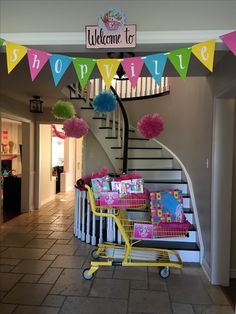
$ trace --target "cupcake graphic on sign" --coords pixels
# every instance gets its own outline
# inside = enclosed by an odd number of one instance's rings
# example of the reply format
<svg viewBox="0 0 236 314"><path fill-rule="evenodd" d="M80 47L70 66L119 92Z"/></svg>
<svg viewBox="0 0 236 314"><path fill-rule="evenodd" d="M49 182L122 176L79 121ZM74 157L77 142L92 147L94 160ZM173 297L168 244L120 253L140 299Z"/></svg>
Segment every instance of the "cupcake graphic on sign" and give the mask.
<svg viewBox="0 0 236 314"><path fill-rule="evenodd" d="M98 26L104 30L104 31L111 32L117 32L121 30L124 26L125 20L125 16L121 9L115 8L107 8L101 12L98 21Z"/></svg>

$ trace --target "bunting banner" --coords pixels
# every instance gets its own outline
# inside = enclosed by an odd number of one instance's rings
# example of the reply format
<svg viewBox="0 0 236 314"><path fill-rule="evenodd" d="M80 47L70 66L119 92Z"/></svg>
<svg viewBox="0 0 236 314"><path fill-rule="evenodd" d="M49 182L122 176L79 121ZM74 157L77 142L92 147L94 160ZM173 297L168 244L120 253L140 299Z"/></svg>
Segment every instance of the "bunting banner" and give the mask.
<svg viewBox="0 0 236 314"><path fill-rule="evenodd" d="M144 61L139 57L133 57L131 58L122 59L124 60L121 63L124 70L130 82L132 87L135 88L143 66Z"/></svg>
<svg viewBox="0 0 236 314"><path fill-rule="evenodd" d="M4 39L0 38L0 49L1 47L5 41Z"/></svg>
<svg viewBox="0 0 236 314"><path fill-rule="evenodd" d="M232 52L236 57L236 31L235 31L221 36L220 37L221 39L224 43Z"/></svg>
<svg viewBox="0 0 236 314"><path fill-rule="evenodd" d="M105 83L106 88L108 91L111 85L111 82L115 75L120 64L120 60L118 59L101 59L97 60L97 65L100 72Z"/></svg>
<svg viewBox="0 0 236 314"><path fill-rule="evenodd" d="M181 78L186 78L192 53L209 71L213 72L216 39L214 39L194 44L192 47L182 48L175 50L162 53L153 54L143 57L139 57L125 58L121 60L117 59L97 59L89 58L71 57L59 54L50 54L44 51L37 50L23 46L13 42L10 42L0 37L0 48L1 50L5 43L6 49L7 70L9 75L27 53L30 75L33 82L49 59L51 73L56 87L72 62L82 88L84 89L89 79L96 64L105 83L106 89L109 89L112 81L120 64L121 64L131 84L132 88L136 88L137 82L143 68L144 64L159 86L166 67L167 59L171 63ZM236 30L219 37L231 52L236 56Z"/></svg>
<svg viewBox="0 0 236 314"><path fill-rule="evenodd" d="M161 82L161 78L162 78L166 63L167 59L167 55L163 53L161 54L156 54L145 57L144 62L150 73L155 80L158 85L160 86Z"/></svg>
<svg viewBox="0 0 236 314"><path fill-rule="evenodd" d="M190 59L191 55L191 48L183 48L172 51L168 54L168 58L173 65L176 70L182 79L186 78L187 73Z"/></svg>
<svg viewBox="0 0 236 314"><path fill-rule="evenodd" d="M38 50L32 49L28 49L28 54L27 52L29 66L30 70L31 78L33 82L34 80L42 69L44 65L45 65L49 58L49 54L46 52Z"/></svg>
<svg viewBox="0 0 236 314"><path fill-rule="evenodd" d="M192 53L198 58L200 62L212 72L213 70L214 57L215 47L215 40L211 40L209 41L208 41L196 44L197 45L192 46Z"/></svg>
<svg viewBox="0 0 236 314"><path fill-rule="evenodd" d="M7 59L7 63L8 75L22 59L26 54L27 52L27 48L23 46L14 43L8 42L6 42L6 49Z"/></svg>
<svg viewBox="0 0 236 314"><path fill-rule="evenodd" d="M96 63L96 60L91 58L73 58L73 64L79 80L81 86L83 90L93 70Z"/></svg>
<svg viewBox="0 0 236 314"><path fill-rule="evenodd" d="M50 64L55 86L57 86L62 77L72 61L71 58L63 55L53 54L55 55L51 55L51 56L49 59Z"/></svg>

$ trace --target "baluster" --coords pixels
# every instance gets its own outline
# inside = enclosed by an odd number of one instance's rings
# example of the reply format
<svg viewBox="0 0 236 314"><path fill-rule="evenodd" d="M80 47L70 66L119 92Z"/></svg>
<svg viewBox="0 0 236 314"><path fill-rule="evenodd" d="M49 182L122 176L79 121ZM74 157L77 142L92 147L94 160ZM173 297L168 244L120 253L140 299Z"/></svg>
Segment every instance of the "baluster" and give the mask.
<svg viewBox="0 0 236 314"><path fill-rule="evenodd" d="M122 237L120 232L118 228L117 231L117 243L120 244L122 243Z"/></svg>
<svg viewBox="0 0 236 314"><path fill-rule="evenodd" d="M103 217L100 216L99 219L100 217L99 232L99 243L102 244L103 242Z"/></svg>
<svg viewBox="0 0 236 314"><path fill-rule="evenodd" d="M118 141L117 145L118 143L118 147L121 147L121 112L120 108L117 109L118 113L118 130L117 135Z"/></svg>
<svg viewBox="0 0 236 314"><path fill-rule="evenodd" d="M113 242L113 218L109 217L107 217L107 239L105 239L109 242ZM112 210L108 210L108 213L110 214L114 211Z"/></svg>
<svg viewBox="0 0 236 314"><path fill-rule="evenodd" d="M106 127L109 127L110 125L110 113L107 113L106 116Z"/></svg>
<svg viewBox="0 0 236 314"><path fill-rule="evenodd" d="M90 243L91 239L90 230L90 225L91 209L90 204L87 200L87 215L86 230L86 243Z"/></svg>
<svg viewBox="0 0 236 314"><path fill-rule="evenodd" d="M116 113L115 115L116 111L114 110L112 114L112 137L116 137Z"/></svg>
<svg viewBox="0 0 236 314"><path fill-rule="evenodd" d="M82 192L78 190L78 218L77 216L78 221L77 225L78 227L78 231L77 229L78 234L79 235L77 235L80 240L81 236L81 222L82 206Z"/></svg>
<svg viewBox="0 0 236 314"><path fill-rule="evenodd" d="M86 195L86 191L82 191L82 221L81 236L81 240L84 241L85 241L85 205Z"/></svg>
<svg viewBox="0 0 236 314"><path fill-rule="evenodd" d="M93 213L92 218L92 236L91 243L92 245L96 245L96 217Z"/></svg>
<svg viewBox="0 0 236 314"><path fill-rule="evenodd" d="M91 79L90 82L91 86L90 84L90 97L92 100L95 96L95 88L94 79Z"/></svg>

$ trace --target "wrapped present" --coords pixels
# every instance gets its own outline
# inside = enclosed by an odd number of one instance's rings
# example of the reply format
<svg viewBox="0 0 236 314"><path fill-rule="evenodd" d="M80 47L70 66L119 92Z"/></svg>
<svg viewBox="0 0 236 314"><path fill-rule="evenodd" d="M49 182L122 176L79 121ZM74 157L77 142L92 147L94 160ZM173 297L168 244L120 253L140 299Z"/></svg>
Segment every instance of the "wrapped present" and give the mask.
<svg viewBox="0 0 236 314"><path fill-rule="evenodd" d="M95 199L100 198L100 194L103 192L111 191L110 190L110 186L109 177L107 176L105 176L101 178L95 178L91 179L91 181L94 197Z"/></svg>
<svg viewBox="0 0 236 314"><path fill-rule="evenodd" d="M162 238L179 237L183 237L187 236L187 234L188 230L193 226L186 220L185 221L181 223L179 222L173 222L169 223L161 222L154 222L153 225L153 238Z"/></svg>
<svg viewBox="0 0 236 314"><path fill-rule="evenodd" d="M160 191L152 192L150 194L150 205L152 222L163 222L167 223L176 222L182 222L186 220L183 210L183 200L182 191L178 190L164 190Z"/></svg>
<svg viewBox="0 0 236 314"><path fill-rule="evenodd" d="M133 238L138 239L152 239L153 237L153 225L151 224L138 223L134 223L133 232Z"/></svg>
<svg viewBox="0 0 236 314"><path fill-rule="evenodd" d="M101 192L100 197L100 205L103 206L115 206L119 205L119 197L118 192L114 192L111 191L107 192Z"/></svg>

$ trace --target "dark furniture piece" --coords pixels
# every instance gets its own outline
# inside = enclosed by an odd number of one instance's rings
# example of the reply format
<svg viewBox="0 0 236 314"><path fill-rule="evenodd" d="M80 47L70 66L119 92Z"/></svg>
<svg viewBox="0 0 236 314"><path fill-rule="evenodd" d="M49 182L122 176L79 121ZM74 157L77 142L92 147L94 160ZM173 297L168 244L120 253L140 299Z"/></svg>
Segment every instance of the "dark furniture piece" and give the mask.
<svg viewBox="0 0 236 314"><path fill-rule="evenodd" d="M4 214L10 218L20 214L21 212L21 177L13 176L7 176L9 177L4 177L3 188L3 208Z"/></svg>

